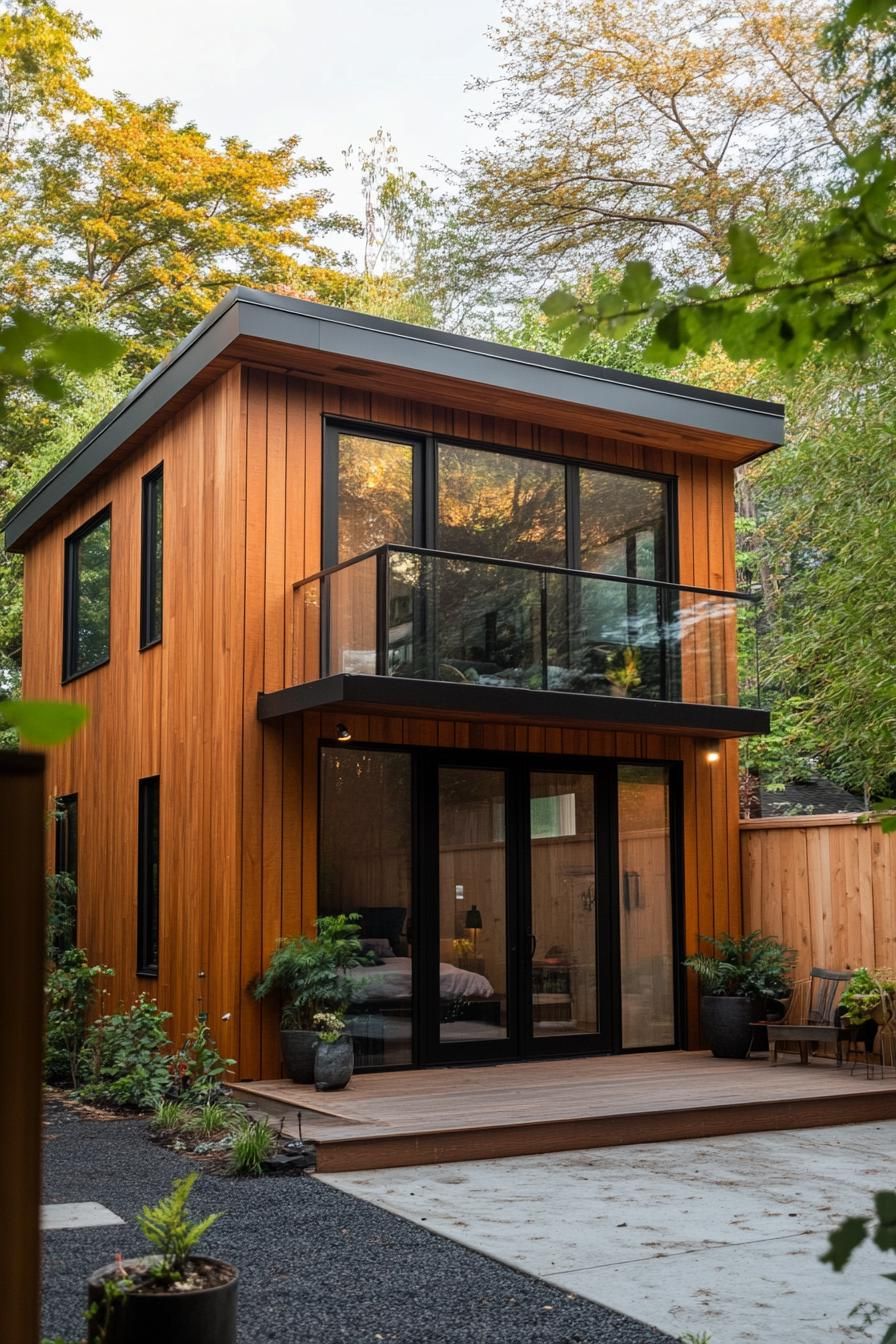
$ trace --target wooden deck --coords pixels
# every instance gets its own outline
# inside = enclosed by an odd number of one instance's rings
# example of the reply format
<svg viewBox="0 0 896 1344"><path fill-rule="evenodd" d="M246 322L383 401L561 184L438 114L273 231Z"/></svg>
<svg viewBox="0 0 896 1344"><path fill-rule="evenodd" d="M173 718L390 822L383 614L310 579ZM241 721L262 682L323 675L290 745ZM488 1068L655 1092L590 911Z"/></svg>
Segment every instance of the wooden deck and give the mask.
<svg viewBox="0 0 896 1344"><path fill-rule="evenodd" d="M509 1156L595 1147L896 1118L896 1075L867 1080L864 1067L838 1069L828 1060L814 1059L807 1068L787 1059L772 1068L764 1060L724 1061L703 1053L664 1053L370 1074L355 1077L345 1091L324 1093L283 1080L240 1083L234 1091L284 1120L284 1132L298 1135L297 1112L301 1112L302 1137L316 1145L318 1170L338 1171Z"/></svg>

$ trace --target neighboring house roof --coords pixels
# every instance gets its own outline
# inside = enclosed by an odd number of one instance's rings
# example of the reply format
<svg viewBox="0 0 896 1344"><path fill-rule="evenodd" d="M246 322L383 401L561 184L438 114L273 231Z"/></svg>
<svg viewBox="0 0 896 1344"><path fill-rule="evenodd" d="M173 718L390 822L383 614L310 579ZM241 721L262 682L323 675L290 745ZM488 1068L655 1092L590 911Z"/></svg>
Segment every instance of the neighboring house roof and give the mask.
<svg viewBox="0 0 896 1344"><path fill-rule="evenodd" d="M764 788L760 788L761 816L768 817L795 815L826 815L840 813L862 813L866 810L862 799L824 778L816 778L811 780L791 783L783 790L773 791Z"/></svg>
<svg viewBox="0 0 896 1344"><path fill-rule="evenodd" d="M68 496L107 469L126 443L139 441L197 390L239 360L255 361L307 376L335 378L348 385L462 406L488 415L537 419L541 411L546 423L716 456L738 464L783 442L782 405L623 372L240 287L230 291L198 327L54 468L13 510L5 521L6 546L14 551L59 509ZM401 372L400 386L395 387L395 370Z"/></svg>

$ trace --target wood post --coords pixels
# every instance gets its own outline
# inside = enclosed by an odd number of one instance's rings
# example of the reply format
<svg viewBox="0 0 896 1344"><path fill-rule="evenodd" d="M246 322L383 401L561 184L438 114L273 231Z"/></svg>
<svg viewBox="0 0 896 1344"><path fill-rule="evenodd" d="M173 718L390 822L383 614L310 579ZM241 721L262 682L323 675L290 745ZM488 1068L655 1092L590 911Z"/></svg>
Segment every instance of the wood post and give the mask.
<svg viewBox="0 0 896 1344"><path fill-rule="evenodd" d="M0 946L5 952L3 972L0 976L0 1020L3 1030L5 1082L3 1103L0 1107L0 1202L8 1235L5 1245L4 1278L9 1287L4 1310L4 1340L9 1344L36 1344L40 1325L40 1177L44 942L45 934L43 757L0 750Z"/></svg>

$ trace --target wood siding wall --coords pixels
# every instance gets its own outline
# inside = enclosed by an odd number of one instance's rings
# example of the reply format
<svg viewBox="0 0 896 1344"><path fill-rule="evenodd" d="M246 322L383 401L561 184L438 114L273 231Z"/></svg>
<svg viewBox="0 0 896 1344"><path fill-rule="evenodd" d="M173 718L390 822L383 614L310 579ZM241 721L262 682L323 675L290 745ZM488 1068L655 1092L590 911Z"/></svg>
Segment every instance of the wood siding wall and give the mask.
<svg viewBox="0 0 896 1344"><path fill-rule="evenodd" d="M316 761L318 737L333 735L328 715L263 727L256 720L256 695L291 683L292 585L321 566L322 415L328 414L675 475L678 481L679 578L688 585L734 588L733 468L718 461L372 394L243 366L217 379L36 541L26 556L25 694L75 699L92 707L92 722L71 744L49 754L48 794L79 794L80 939L93 956L116 967L115 996L124 1001L145 987L176 1013L172 1031L185 1031L201 1001L225 1052L239 1057L241 1077L278 1074L277 1010L256 1004L245 989L279 936L313 927L316 895ZM686 939L690 949L700 933L740 927L736 744L727 743L719 766L705 766L698 742L673 736L603 733L507 724L445 722L397 716L351 721L357 740L422 742L683 760L685 784ZM63 538L105 504L112 503L112 656L109 664L60 690ZM134 977L137 779L157 772L161 778L161 963L158 983ZM160 461L165 463L164 612L162 645L139 654L140 478Z"/></svg>
<svg viewBox="0 0 896 1344"><path fill-rule="evenodd" d="M813 965L833 969L896 966L896 834L883 834L879 824L858 825L853 817L838 816L756 820L742 823L744 926L776 935L798 951L797 974L806 976Z"/></svg>

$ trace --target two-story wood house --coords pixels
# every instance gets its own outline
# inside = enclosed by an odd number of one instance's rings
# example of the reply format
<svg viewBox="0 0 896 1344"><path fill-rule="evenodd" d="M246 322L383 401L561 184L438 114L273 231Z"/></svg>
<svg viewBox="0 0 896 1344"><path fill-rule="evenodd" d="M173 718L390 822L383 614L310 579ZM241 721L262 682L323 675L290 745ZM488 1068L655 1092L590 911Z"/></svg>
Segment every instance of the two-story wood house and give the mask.
<svg viewBox="0 0 896 1344"><path fill-rule="evenodd" d="M735 590L734 467L782 442L783 408L237 288L6 519L6 545L25 554L24 694L86 703L91 720L70 743L50 753L47 778L60 810L49 862L77 873L77 941L116 970L115 994L124 1002L143 988L172 1010L177 1033L203 1011L244 1079L280 1073L276 1006L254 1002L246 987L279 937L313 929L318 914L358 912L372 964L356 971L350 1018L361 1068L667 1048L696 1043L696 999L679 966L700 935L740 927L737 737L766 730L767 714L737 695L752 609Z"/></svg>

